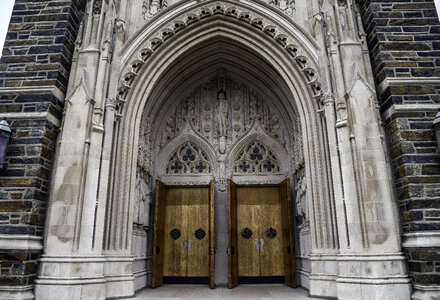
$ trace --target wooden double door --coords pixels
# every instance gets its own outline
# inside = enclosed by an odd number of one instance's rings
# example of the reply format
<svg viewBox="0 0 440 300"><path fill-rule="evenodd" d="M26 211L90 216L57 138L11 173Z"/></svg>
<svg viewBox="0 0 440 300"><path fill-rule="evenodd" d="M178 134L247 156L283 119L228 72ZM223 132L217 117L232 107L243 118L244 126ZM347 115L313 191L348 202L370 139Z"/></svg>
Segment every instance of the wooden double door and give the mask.
<svg viewBox="0 0 440 300"><path fill-rule="evenodd" d="M230 180L229 187L228 208L229 212L228 233L229 242L228 247L228 287L232 288L240 283L277 282L283 281L289 286L295 286L295 279L293 275L294 266L293 253L290 193L290 184L288 178L279 185L269 186L238 186Z"/></svg>
<svg viewBox="0 0 440 300"><path fill-rule="evenodd" d="M165 282L199 283L208 282L212 289L214 285L214 196L213 181L208 187L167 187L158 180L156 187L156 201L154 226L153 273L152 288L158 287Z"/></svg>
<svg viewBox="0 0 440 300"><path fill-rule="evenodd" d="M272 279L282 280L289 286L295 287L293 251L290 188L290 183L287 179L279 185L238 186L232 181L228 181L228 287L232 288L240 282L273 282ZM209 186L195 187L170 187L157 180L154 222L153 253L153 267L152 288L158 287L168 280L191 283L200 282L209 282L209 287L214 288L214 185L212 181Z"/></svg>

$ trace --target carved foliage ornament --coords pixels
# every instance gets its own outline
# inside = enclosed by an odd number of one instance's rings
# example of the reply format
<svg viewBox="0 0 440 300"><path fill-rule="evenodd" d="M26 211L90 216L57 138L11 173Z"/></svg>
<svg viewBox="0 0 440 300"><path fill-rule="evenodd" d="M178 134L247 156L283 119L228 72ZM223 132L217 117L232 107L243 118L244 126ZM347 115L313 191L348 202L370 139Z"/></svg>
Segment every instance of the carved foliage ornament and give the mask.
<svg viewBox="0 0 440 300"><path fill-rule="evenodd" d="M159 0L144 0L143 5L143 15L145 20L149 19L157 13L165 8L169 5L169 1ZM295 9L295 0L264 0L264 2L268 3L277 8L283 11L288 15L292 16ZM221 7L217 5L216 10L221 10ZM180 0L175 0L170 3L178 2Z"/></svg>
<svg viewBox="0 0 440 300"><path fill-rule="evenodd" d="M209 163L207 155L197 146L191 142L187 142L178 148L172 155L166 167L166 174L171 174L175 175L182 174L207 174L211 173L211 164Z"/></svg>
<svg viewBox="0 0 440 300"><path fill-rule="evenodd" d="M239 154L236 159L234 165L234 173L236 174L267 173L271 174L275 173L280 173L281 169L278 161L276 157L271 150L264 145L258 141L254 141L243 149Z"/></svg>

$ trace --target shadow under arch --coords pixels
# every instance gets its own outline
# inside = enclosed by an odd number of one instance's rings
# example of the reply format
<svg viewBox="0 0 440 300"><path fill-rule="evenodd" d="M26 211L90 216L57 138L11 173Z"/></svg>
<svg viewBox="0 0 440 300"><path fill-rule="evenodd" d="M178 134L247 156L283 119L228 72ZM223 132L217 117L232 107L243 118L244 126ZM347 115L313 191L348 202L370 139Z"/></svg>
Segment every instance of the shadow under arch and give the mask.
<svg viewBox="0 0 440 300"><path fill-rule="evenodd" d="M122 244L122 252L129 254L131 245L130 236L131 232L130 221L134 197L139 128L143 112L157 118L170 90L179 93L178 85L180 81L175 78L194 79L198 69L207 68L216 61L209 57L212 49L202 46L211 41L227 41L224 45L234 44L238 47L232 49L245 49L246 53L254 53L249 57L232 53L227 48L221 57L229 57L229 65L237 64L242 67L236 69L243 72L256 73L251 70L259 70L261 81L266 82L265 86L274 86L272 93L278 94L287 115L295 113L300 120L302 130L305 166L309 201L311 209L310 216L312 244L313 249L324 248L324 243L334 239L335 233L330 225L336 221L330 219L327 211L331 209L328 199L332 198L330 191L331 178L326 161L326 138L324 132L325 125L317 113L320 109L320 99L315 95L303 70L292 55L281 45L269 35L252 27L246 27L245 23L220 15L198 21L197 25L188 27L169 39L153 52L138 73L125 97L124 104L120 112L123 117L115 127L115 161L121 162L113 166L113 191L110 211L115 212L110 216L108 235L119 233L109 251ZM205 73L202 71L199 75L200 81ZM187 55L190 53L197 53L200 55ZM258 61L251 63L255 57ZM316 57L315 52L310 57ZM312 62L317 66L317 60ZM125 62L131 61L128 57Z"/></svg>

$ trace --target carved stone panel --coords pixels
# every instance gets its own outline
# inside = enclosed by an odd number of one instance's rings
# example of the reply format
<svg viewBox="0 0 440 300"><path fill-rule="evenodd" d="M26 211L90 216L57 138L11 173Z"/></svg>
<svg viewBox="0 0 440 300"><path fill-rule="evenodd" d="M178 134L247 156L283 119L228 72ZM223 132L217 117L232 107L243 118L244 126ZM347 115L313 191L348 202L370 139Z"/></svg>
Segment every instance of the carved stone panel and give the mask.
<svg viewBox="0 0 440 300"><path fill-rule="evenodd" d="M185 123L190 122L196 132L221 153L225 153L225 149L229 148L248 132L254 122L258 121L269 136L284 146L288 143L288 134L282 118L276 107L272 105L270 99L266 99L256 91L250 88L243 83L225 74L223 70L219 70L216 77L198 87L194 91L177 102L173 109L165 119L163 126L164 130L160 137L160 150L164 147L179 134Z"/></svg>
<svg viewBox="0 0 440 300"><path fill-rule="evenodd" d="M235 161L234 167L234 174L244 174L273 173L280 173L280 166L278 160L272 150L259 141L255 141L248 145L240 152Z"/></svg>
<svg viewBox="0 0 440 300"><path fill-rule="evenodd" d="M211 164L209 163L207 155L196 145L190 142L187 142L179 147L172 155L166 167L166 174L171 174L175 175L180 174L207 174L211 173Z"/></svg>

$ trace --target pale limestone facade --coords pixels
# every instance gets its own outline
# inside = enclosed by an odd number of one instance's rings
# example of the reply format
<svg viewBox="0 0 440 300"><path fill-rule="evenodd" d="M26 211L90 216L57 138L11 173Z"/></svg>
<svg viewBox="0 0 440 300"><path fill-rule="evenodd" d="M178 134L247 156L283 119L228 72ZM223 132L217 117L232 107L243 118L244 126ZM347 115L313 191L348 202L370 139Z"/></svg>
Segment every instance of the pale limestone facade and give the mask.
<svg viewBox="0 0 440 300"><path fill-rule="evenodd" d="M401 244L400 226L368 50L359 16L346 2L292 1L133 1L95 1L88 3L77 40L65 106L65 115L59 136L46 223L43 254L35 287L36 299L99 299L134 296L135 291L148 285L151 279L151 220L156 178L170 185L205 184L214 178L216 189L216 284L225 286L227 280L227 239L226 180L231 178L238 183L278 183L289 176L295 206L296 268L298 284L308 289L311 295L344 299L410 299L411 285ZM270 169L262 165L249 166L252 172L243 172L247 147L256 143L265 150L265 161L270 161ZM196 149L199 164L183 170L178 157L181 146Z"/></svg>

